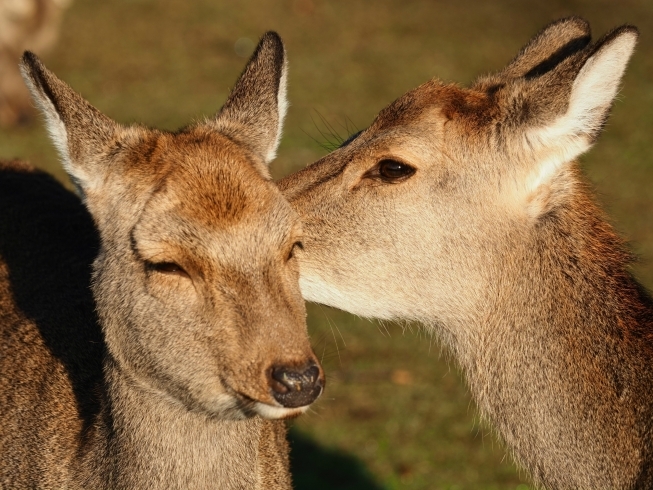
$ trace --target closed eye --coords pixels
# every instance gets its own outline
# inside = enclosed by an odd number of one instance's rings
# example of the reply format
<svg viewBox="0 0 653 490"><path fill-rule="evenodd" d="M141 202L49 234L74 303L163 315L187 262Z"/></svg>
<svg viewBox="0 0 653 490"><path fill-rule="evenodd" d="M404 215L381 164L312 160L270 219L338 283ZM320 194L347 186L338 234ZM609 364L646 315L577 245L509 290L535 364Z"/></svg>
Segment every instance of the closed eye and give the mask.
<svg viewBox="0 0 653 490"><path fill-rule="evenodd" d="M189 274L179 265L173 262L146 262L146 266L149 270L168 275L177 275L183 277L190 278Z"/></svg>

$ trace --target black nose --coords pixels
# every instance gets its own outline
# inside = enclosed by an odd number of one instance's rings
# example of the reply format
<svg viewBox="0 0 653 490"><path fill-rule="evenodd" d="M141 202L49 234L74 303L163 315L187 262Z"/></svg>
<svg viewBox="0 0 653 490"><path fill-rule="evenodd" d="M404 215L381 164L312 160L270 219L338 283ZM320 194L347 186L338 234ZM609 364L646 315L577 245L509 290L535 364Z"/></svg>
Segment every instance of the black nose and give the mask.
<svg viewBox="0 0 653 490"><path fill-rule="evenodd" d="M270 374L271 378L269 382L273 397L283 406L289 408L299 407L308 405L317 399L321 393L323 388L323 381L321 376L319 367L311 363L308 367L296 368L288 366L281 366L273 367Z"/></svg>

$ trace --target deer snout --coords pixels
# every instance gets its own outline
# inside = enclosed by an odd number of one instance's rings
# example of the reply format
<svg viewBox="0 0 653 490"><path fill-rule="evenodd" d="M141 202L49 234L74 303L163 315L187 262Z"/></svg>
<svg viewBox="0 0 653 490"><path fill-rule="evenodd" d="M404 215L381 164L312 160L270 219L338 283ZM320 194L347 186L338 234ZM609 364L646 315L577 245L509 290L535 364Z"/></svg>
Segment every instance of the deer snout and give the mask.
<svg viewBox="0 0 653 490"><path fill-rule="evenodd" d="M307 406L316 400L320 395L324 386L324 377L321 368L313 362L300 368L289 366L275 366L270 370L269 385L274 399L283 406L287 408L291 408Z"/></svg>

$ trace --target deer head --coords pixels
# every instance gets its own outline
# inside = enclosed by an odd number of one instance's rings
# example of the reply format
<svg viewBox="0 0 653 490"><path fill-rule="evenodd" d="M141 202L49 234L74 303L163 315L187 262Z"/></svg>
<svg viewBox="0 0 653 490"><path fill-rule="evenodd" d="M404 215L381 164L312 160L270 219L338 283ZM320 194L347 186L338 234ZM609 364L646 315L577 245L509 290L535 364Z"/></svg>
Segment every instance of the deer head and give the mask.
<svg viewBox="0 0 653 490"><path fill-rule="evenodd" d="M591 45L589 26L580 18L568 18L551 24L526 45L512 62L499 73L480 78L467 89L433 80L413 89L381 111L370 127L351 138L343 146L307 168L282 180L279 186L301 216L304 226L303 249L299 251L302 293L306 299L332 305L360 315L387 319L406 318L435 322L454 328L469 328L470 320L486 313L483 309L498 295L499 279L510 266L511 253L526 242L520 239L538 229L554 211L574 198L574 190L580 185L572 161L592 146L603 126L638 37L635 27L622 26Z"/></svg>
<svg viewBox="0 0 653 490"><path fill-rule="evenodd" d="M310 347L305 326L305 310L298 286L298 265L293 254L302 233L299 219L270 179L267 166L277 149L286 107L285 90L286 64L283 44L276 33L265 34L222 109L214 117L172 133L137 126L123 127L98 111L44 67L35 55L26 53L22 61L22 72L35 100L45 116L47 127L65 168L81 194L97 226L102 246L94 265L93 291L111 362L134 386L214 417L240 418L254 414L273 419L302 413L321 393L324 381L322 371Z"/></svg>

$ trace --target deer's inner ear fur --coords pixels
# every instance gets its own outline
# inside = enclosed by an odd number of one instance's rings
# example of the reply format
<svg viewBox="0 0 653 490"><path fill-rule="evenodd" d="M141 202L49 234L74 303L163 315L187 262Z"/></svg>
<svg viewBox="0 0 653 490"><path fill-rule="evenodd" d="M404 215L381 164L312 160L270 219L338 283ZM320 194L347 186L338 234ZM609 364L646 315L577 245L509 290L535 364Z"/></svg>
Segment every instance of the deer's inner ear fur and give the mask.
<svg viewBox="0 0 653 490"><path fill-rule="evenodd" d="M44 114L49 134L62 160L64 168L81 193L102 182L105 171L105 164L100 163L101 157L115 139L120 131L119 125L96 109L46 68L35 54L26 51L21 61L21 72L36 104Z"/></svg>
<svg viewBox="0 0 653 490"><path fill-rule="evenodd" d="M549 109L551 113L538 115L539 124L530 123L523 137L523 147L530 160L535 160L535 166L527 183L527 191L533 195L549 193L541 187L550 185L556 177L565 174L563 167L589 149L596 140L602 129L618 89L627 64L634 50L638 36L637 30L630 26L623 26L611 32L593 46L588 47L582 56L573 57L570 62L580 65L570 72L576 75L569 78L570 68L563 63L547 75L546 83L541 83L533 94L548 103L539 105L540 111Z"/></svg>
<svg viewBox="0 0 653 490"><path fill-rule="evenodd" d="M288 105L286 97L287 67L284 45L278 34L269 31L261 39L256 49L221 110L209 124L248 147L259 156L268 165L275 157L281 136L283 123ZM267 173L266 167L263 173Z"/></svg>

